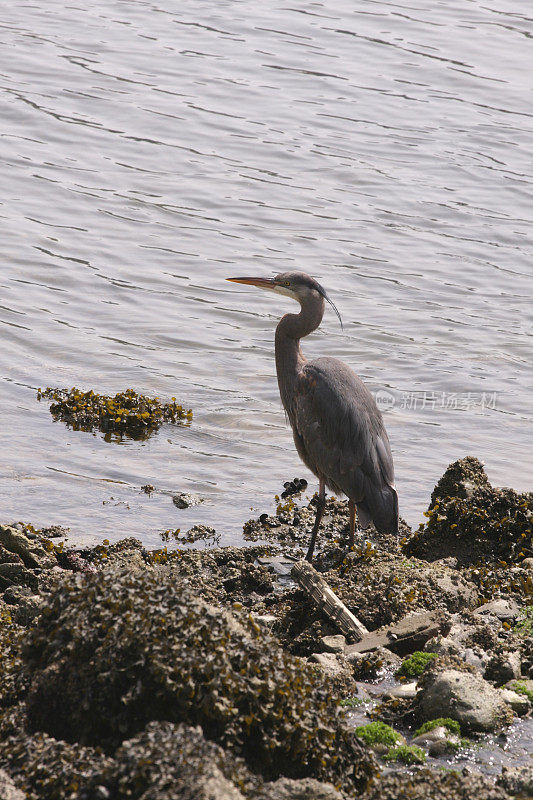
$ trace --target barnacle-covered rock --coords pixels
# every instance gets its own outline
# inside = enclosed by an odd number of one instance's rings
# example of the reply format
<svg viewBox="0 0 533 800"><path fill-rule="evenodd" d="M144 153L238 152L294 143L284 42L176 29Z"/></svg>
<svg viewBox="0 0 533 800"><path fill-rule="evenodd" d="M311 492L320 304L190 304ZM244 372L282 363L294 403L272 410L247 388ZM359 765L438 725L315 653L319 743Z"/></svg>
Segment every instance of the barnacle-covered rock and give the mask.
<svg viewBox="0 0 533 800"><path fill-rule="evenodd" d="M501 787L511 795L526 798L533 796L533 764L526 764L516 767L503 767L501 776L497 780L497 785Z"/></svg>
<svg viewBox="0 0 533 800"><path fill-rule="evenodd" d="M20 654L24 635L24 628L13 621L11 609L2 604L0 608L0 708L8 708L16 703L24 694L26 682L22 674L22 663Z"/></svg>
<svg viewBox="0 0 533 800"><path fill-rule="evenodd" d="M91 390L85 392L75 387L69 390L48 387L44 390L39 389L37 395L39 401L43 398L51 400L50 411L55 419L60 419L76 430L90 431L98 429L106 434L106 438L111 439L110 434L126 435L132 438L139 439L145 438L160 427L163 422L180 423L188 424L192 419L192 411L178 404L175 397L170 403L161 403L158 398L153 398L137 393L132 389L117 393L114 397L98 394Z"/></svg>
<svg viewBox="0 0 533 800"><path fill-rule="evenodd" d="M393 772L383 776L379 780L373 781L367 793L362 796L361 800L401 800L408 798L412 800L470 800L475 797L485 800L510 800L503 790L495 786L486 778L478 774L460 775L456 772L429 771L426 767L413 773Z"/></svg>
<svg viewBox="0 0 533 800"><path fill-rule="evenodd" d="M280 778L277 781L265 784L257 795L255 795L255 800L342 800L342 795L330 784L317 781L316 779L308 778L297 780L285 778Z"/></svg>
<svg viewBox="0 0 533 800"><path fill-rule="evenodd" d="M175 797L181 800L244 800L243 789L249 797L260 781L248 771L243 761L233 757L216 744L205 740L201 728L166 722L151 722L139 735L123 743L101 771L95 771L90 785L81 795L80 800L92 800L99 795L120 800L170 800Z"/></svg>
<svg viewBox="0 0 533 800"><path fill-rule="evenodd" d="M453 556L461 566L484 564L489 561L500 562L502 567L507 568L507 562L520 563L533 549L533 493L518 493L511 489L499 489L491 486L479 461L471 456L452 463L434 489L426 516L428 520L407 542L404 549L407 554L432 561Z"/></svg>
<svg viewBox="0 0 533 800"><path fill-rule="evenodd" d="M50 542L43 540L39 541L37 538L31 539L20 530L13 526L8 526L0 525L0 543L4 549L19 556L21 560L13 564L16 565L22 563L29 568L52 568L56 563L55 557L51 551L53 549Z"/></svg>
<svg viewBox="0 0 533 800"><path fill-rule="evenodd" d="M0 763L15 781L18 787L23 789L26 800L65 800L71 798L78 800L94 775L100 773L112 760L105 756L101 749L58 741L44 733L40 733L30 736L21 730L8 737L0 739ZM99 795L92 794L93 800Z"/></svg>
<svg viewBox="0 0 533 800"><path fill-rule="evenodd" d="M109 751L144 728L152 719L201 726L205 736L246 759L248 766L272 780L283 774L288 777L314 777L361 790L372 772L373 760L339 721L336 698L324 677L315 669L285 654L269 634L244 613L238 619L222 609L210 606L177 581L171 567L135 574L110 568L94 574L77 574L61 585L29 634L23 657L31 684L27 703L30 728L69 741L104 745Z"/></svg>

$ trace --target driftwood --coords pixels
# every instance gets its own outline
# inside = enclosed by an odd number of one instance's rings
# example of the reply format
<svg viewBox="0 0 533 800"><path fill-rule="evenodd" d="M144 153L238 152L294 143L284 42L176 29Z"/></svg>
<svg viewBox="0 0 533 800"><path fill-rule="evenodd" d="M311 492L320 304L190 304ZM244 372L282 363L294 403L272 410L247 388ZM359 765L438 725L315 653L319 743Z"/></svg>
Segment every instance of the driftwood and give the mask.
<svg viewBox="0 0 533 800"><path fill-rule="evenodd" d="M356 618L335 594L326 582L312 566L308 561L299 561L292 568L291 572L302 588L306 590L315 602L332 621L341 629L344 634L351 634L358 642L369 633L365 626Z"/></svg>
<svg viewBox="0 0 533 800"><path fill-rule="evenodd" d="M410 614L398 622L384 627L367 634L356 643L345 648L344 655L348 657L353 654L373 651L380 647L385 647L397 654L403 656L415 651L422 649L426 641L439 634L446 634L450 628L450 617L443 611L429 612L425 611Z"/></svg>

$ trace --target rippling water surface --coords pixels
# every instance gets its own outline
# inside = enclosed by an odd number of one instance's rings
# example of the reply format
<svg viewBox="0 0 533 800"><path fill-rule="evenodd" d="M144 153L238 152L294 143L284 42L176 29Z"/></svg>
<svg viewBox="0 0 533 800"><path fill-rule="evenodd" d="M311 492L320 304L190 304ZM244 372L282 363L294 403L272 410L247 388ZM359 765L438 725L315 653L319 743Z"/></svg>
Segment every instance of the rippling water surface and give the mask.
<svg viewBox="0 0 533 800"><path fill-rule="evenodd" d="M250 510L271 511L273 496L288 477L313 477L299 464L279 402L273 355L273 329L291 301L225 283L225 276L304 269L322 281L344 317L344 332L328 307L322 328L303 343L307 355L334 355L347 361L380 396L395 457L402 516L417 525L435 482L449 462L470 452L483 460L493 483L532 488L531 319L533 136L532 20L520 0L452 0L285 2L94 0L91 4L13 1L0 26L0 220L1 409L0 518L70 525L73 537L138 535L150 547L160 542L159 532L203 521L216 527L224 543L238 542ZM174 395L196 412L191 428L166 426L146 442L107 443L100 434L74 432L52 418L36 397L37 386L86 387L111 394L128 387L166 399ZM203 505L180 512L170 499L177 490L197 492L206 499ZM139 491L148 482L159 490L149 497Z"/></svg>

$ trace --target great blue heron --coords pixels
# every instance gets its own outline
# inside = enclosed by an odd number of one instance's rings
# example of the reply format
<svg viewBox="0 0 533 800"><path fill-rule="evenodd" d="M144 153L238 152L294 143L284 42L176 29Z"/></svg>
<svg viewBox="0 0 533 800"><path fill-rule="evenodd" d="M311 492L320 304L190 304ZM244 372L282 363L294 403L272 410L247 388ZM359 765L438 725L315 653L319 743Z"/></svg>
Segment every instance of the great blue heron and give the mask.
<svg viewBox="0 0 533 800"><path fill-rule="evenodd" d="M308 362L300 349L300 339L318 328L323 318L326 300L331 304L340 320L339 313L321 285L313 278L302 272L291 271L269 278L252 277L228 278L232 282L268 289L295 299L301 306L300 313L284 315L276 327L275 348L277 376L281 399L292 428L296 448L303 462L319 479L319 489L316 515L306 560L312 560L316 538L326 501L325 487L349 497L349 545L354 545L356 509L363 529L372 521L379 533L398 533L398 498L394 483L394 466L388 438L381 415L371 394L359 377L342 361L326 356Z"/></svg>

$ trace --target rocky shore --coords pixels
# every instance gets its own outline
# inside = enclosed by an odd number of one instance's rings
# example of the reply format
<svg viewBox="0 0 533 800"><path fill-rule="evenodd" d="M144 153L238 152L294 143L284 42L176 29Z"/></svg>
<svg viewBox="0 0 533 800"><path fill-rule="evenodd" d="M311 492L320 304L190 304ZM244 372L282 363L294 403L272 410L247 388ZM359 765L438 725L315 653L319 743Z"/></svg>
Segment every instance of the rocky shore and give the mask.
<svg viewBox="0 0 533 800"><path fill-rule="evenodd" d="M438 800L533 798L533 496L490 486L480 462L470 457L452 464L434 489L424 525L414 533L402 522L400 540L366 530L351 553L345 550L348 516L346 503L330 498L314 565L321 577L368 632L359 641L330 618L295 580L290 569L302 558L314 514L313 502L303 503L298 484L285 493L274 516L263 514L243 527L250 546L148 551L135 538L78 550L55 544L54 529L38 531L20 523L0 526L0 799L5 800L247 800L395 800L403 798ZM199 525L187 540L196 541L203 536Z"/></svg>

